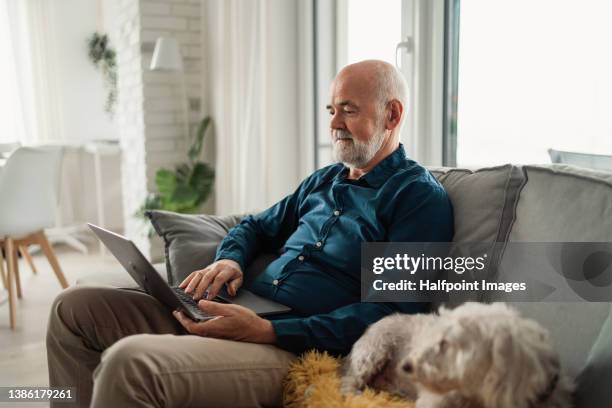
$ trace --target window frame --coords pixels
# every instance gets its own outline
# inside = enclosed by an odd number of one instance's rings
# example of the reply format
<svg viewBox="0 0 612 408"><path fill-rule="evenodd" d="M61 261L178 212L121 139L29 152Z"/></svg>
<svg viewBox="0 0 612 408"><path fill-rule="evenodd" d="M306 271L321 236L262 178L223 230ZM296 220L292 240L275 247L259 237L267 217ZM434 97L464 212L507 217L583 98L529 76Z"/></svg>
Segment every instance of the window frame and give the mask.
<svg viewBox="0 0 612 408"><path fill-rule="evenodd" d="M461 0L445 0L444 23L444 78L443 127L442 143L443 155L442 160L443 166L454 167L457 165L457 124L458 118L457 114L458 104L458 64L459 58L460 12Z"/></svg>

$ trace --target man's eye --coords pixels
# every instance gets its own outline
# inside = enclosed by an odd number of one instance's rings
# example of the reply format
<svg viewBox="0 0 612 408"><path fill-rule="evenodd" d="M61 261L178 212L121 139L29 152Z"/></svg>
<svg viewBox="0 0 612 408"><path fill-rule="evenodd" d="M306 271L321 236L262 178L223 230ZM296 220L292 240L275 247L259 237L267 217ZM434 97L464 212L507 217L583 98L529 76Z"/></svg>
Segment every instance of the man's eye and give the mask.
<svg viewBox="0 0 612 408"><path fill-rule="evenodd" d="M352 114L356 112L357 111L349 110L344 110L344 112L348 114Z"/></svg>

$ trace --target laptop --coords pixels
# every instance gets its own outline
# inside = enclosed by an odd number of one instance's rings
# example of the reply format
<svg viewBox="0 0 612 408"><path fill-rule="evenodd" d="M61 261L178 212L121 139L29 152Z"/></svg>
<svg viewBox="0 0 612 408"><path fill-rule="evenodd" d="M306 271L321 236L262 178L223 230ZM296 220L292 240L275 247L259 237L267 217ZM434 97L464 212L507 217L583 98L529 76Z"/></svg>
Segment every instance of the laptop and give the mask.
<svg viewBox="0 0 612 408"><path fill-rule="evenodd" d="M132 241L118 234L92 224L88 223L89 227L110 251L136 282L144 291L155 298L171 310L182 309L192 319L196 321L206 321L217 316L207 314L201 310L191 296L185 293L183 289L176 287L171 287L159 274L153 266L145 257ZM261 316L290 312L291 308L257 295L245 289L239 289L237 295L233 297L228 294L225 285L213 301L236 304L250 309Z"/></svg>

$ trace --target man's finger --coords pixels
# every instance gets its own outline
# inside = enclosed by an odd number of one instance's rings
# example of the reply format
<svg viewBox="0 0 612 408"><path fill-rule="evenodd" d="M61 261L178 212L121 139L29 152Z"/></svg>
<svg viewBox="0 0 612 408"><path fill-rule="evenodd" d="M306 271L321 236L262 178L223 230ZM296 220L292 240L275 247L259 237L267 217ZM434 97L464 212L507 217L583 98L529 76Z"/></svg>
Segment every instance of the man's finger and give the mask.
<svg viewBox="0 0 612 408"><path fill-rule="evenodd" d="M196 273L200 271L195 271L191 273L180 283L179 288L183 288L184 289L188 284Z"/></svg>
<svg viewBox="0 0 612 408"><path fill-rule="evenodd" d="M200 309L208 314L216 316L230 316L234 314L235 305L228 304L222 303L206 300L201 300L198 302L198 306Z"/></svg>
<svg viewBox="0 0 612 408"><path fill-rule="evenodd" d="M195 293L201 282L203 278L204 274L202 271L197 271L194 275L189 283L185 289L185 293Z"/></svg>
<svg viewBox="0 0 612 408"><path fill-rule="evenodd" d="M194 293L194 299L197 300L201 299L206 291L207 291L212 282L220 272L222 270L216 267L210 269L205 273L196 290Z"/></svg>
<svg viewBox="0 0 612 408"><path fill-rule="evenodd" d="M243 280L242 277L241 277L231 280L228 285L230 290L229 291L231 296L236 296L238 290L242 285Z"/></svg>
<svg viewBox="0 0 612 408"><path fill-rule="evenodd" d="M195 322L184 314L183 312L176 310L172 312L175 317L180 323L188 332L193 334L197 334L197 323Z"/></svg>
<svg viewBox="0 0 612 408"><path fill-rule="evenodd" d="M233 273L234 272L230 270L224 269L220 273L216 275L209 288L208 289L208 294L206 298L210 300L214 299L215 295L216 297L225 283L229 281Z"/></svg>
<svg viewBox="0 0 612 408"><path fill-rule="evenodd" d="M232 286L231 282L226 282L226 289L229 295L233 297L234 296L236 295L236 292L233 285Z"/></svg>

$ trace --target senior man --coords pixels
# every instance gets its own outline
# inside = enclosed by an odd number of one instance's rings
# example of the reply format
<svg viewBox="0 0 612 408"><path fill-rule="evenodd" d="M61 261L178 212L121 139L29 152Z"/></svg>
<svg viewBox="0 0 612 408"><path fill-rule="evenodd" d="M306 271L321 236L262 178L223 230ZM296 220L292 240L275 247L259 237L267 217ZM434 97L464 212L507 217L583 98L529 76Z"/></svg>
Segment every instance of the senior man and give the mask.
<svg viewBox="0 0 612 408"><path fill-rule="evenodd" d="M393 312L415 313L425 311L427 305L420 303L360 303L360 243L372 241L451 241L453 228L452 209L445 191L429 172L407 157L398 139L406 105L406 85L401 75L392 65L379 61L364 61L343 68L332 83L329 107L332 147L338 163L316 171L302 182L295 192L265 211L245 218L229 232L218 248L214 264L189 275L180 285L198 300L207 292L212 298L225 284L232 295L242 286L244 269L259 252L279 251L283 254L268 266L249 288L253 292L291 307L292 313L265 319L243 307L200 300L198 306L206 312L222 316L206 322L193 322L180 312L171 312L149 295L137 290L90 287L69 288L59 295L52 308L47 337L50 386L76 386L79 406L105 407L136 407L273 406L281 404L282 380L295 355L308 349L326 350L334 354L346 354L368 325Z"/></svg>

